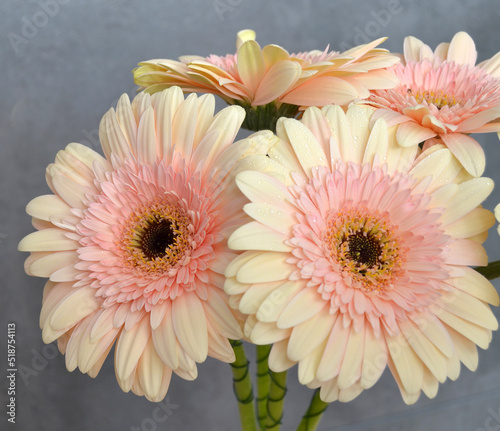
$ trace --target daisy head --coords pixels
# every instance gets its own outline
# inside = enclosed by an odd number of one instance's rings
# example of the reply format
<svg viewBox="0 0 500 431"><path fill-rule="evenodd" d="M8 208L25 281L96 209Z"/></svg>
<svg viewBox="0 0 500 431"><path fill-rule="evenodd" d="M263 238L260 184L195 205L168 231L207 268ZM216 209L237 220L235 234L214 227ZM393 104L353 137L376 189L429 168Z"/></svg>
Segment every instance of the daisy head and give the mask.
<svg viewBox="0 0 500 431"><path fill-rule="evenodd" d="M373 95L368 99L368 103L381 109L373 116L372 122L379 118L384 118L389 125L399 124L397 139L400 145L407 147L424 143L424 148L437 143L446 145L467 171L474 176L481 176L486 165L484 152L478 142L468 135L472 133L500 132L500 68L498 64L500 53L476 66L477 52L472 38L466 32L458 32L449 43L442 43L434 50L415 37L406 37L404 44L404 62L390 68L400 80L400 84L392 89L373 91Z"/></svg>
<svg viewBox="0 0 500 431"><path fill-rule="evenodd" d="M397 82L395 75L384 69L400 61L397 57L382 49L377 48L385 39L379 39L368 44L356 47L344 53L325 50L290 54L280 46L268 45L262 48L255 40L255 32L251 30L242 30L237 35L237 53L224 56L212 55L207 57L193 56L182 56L179 61L156 59L140 63L138 68L134 70L134 78L136 83L148 92L152 93L173 85L179 85L185 92L201 92L217 94L229 104L239 104L246 109L247 115L243 126L250 130L274 129L277 119L283 116L290 117L296 116L300 107L319 106L332 103L346 105L355 99L368 97L371 89L392 88Z"/></svg>
<svg viewBox="0 0 500 431"><path fill-rule="evenodd" d="M52 193L34 199L26 206L37 231L26 236L19 244L19 250L32 252L25 265L27 274L50 278L45 287L40 322L46 344L56 339L70 371L78 367L82 372L96 376L111 348L115 344L115 371L121 388L157 401L164 397L173 371L185 379L194 379L197 375L196 364L204 361L208 355L230 363L235 359L228 338L237 339L242 335L236 312L230 309L223 290L225 265L237 255L227 247L227 237L245 217L241 210L242 199L231 179L238 160L258 146L255 141L232 144L244 116L243 108L228 107L215 116L213 95L184 97L179 87L152 95L141 93L131 103L126 95L121 97L116 108L105 114L100 125L100 136L104 157L91 149L76 143L69 144L47 169L47 181Z"/></svg>
<svg viewBox="0 0 500 431"><path fill-rule="evenodd" d="M244 328L246 336L257 344L273 344L269 359L271 370L282 371L298 363L299 381L311 387L321 387L320 396L325 401L349 401L376 382L386 367L390 368L406 403L416 402L422 390L429 397L435 397L439 382L458 378L461 362L473 370L477 365L477 345L486 348L498 324L487 303L499 304L493 285L469 266L487 264L487 256L481 245L494 221L493 214L479 206L494 188L491 179L471 177L443 145L435 145L418 156L416 146L403 147L396 143L396 126L388 129L384 120L379 119L369 128L374 109L353 105L345 112L338 106L307 109L301 121L283 118L277 125L278 142L268 151L268 157L254 157L254 170L238 173L236 182L249 201L243 209L254 220L237 229L228 240L229 247L243 252L227 267L225 289L231 297L230 303L248 316Z"/></svg>

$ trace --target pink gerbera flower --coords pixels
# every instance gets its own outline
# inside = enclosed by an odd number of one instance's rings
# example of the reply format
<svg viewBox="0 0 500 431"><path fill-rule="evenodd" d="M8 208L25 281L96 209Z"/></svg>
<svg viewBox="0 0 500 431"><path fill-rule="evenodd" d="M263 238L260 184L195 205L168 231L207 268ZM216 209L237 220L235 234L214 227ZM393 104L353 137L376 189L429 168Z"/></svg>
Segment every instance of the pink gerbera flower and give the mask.
<svg viewBox="0 0 500 431"><path fill-rule="evenodd" d="M419 40L413 37L406 37L404 44L404 61L390 69L400 78L400 85L391 89L374 91L368 102L374 106L381 108L373 117L372 122L379 118L384 118L390 125L399 124L397 139L401 146L410 146L425 142L424 149L437 142L444 143L470 174L476 176L482 175L485 167L485 157L484 152L478 142L468 135L472 133L500 132L500 69L499 65L500 53L488 60L476 65L477 54L473 40L466 32L460 32L455 35L450 43L442 43L433 51ZM440 138L439 142L432 138Z"/></svg>
<svg viewBox="0 0 500 431"><path fill-rule="evenodd" d="M418 146L404 147L397 145L394 126L390 130L381 118L369 129L374 109L352 105L346 113L338 106L306 109L302 121L282 118L277 125L278 143L268 151L268 157L254 157L253 170L238 173L236 183L250 201L243 209L254 220L236 230L228 240L230 248L245 251L228 265L225 289L231 296L231 304L247 315L245 334L253 343L273 345L269 359L271 370L282 371L297 363L300 382L311 387L321 387L320 396L325 401L348 401L376 383L387 365L391 371L406 403L416 402L422 390L429 397L435 397L439 382L459 377L460 361L473 370L477 365L476 345L486 349L497 322L487 303L498 305L498 296L492 284L469 266L488 264L487 255L481 245L494 221L493 214L479 206L494 187L489 178L472 178L443 145L435 145L416 157Z"/></svg>
<svg viewBox="0 0 500 431"><path fill-rule="evenodd" d="M185 101L178 87L154 95L140 94L131 104L126 94L120 98L116 111L110 109L101 122L100 137L105 157L80 144L69 144L47 169L47 182L53 194L37 197L28 204L27 209L38 231L27 236L19 243L19 250L32 252L25 265L27 274L50 278L45 287L40 322L46 344L56 340L71 372L76 368L95 377L114 343L116 376L121 388L157 401L165 397L172 371L186 379L194 379L197 375L196 363L203 362L208 355L226 362L235 361L228 338L237 339L241 336L240 327L223 291L224 273L227 262L237 256L227 248L226 239L235 224L243 222L241 198L230 179L238 159L251 151L253 140L232 144L244 116L242 107L229 107L214 117L214 96L190 96Z"/></svg>
<svg viewBox="0 0 500 431"><path fill-rule="evenodd" d="M369 90L395 87L397 80L386 68L399 62L399 58L390 54L387 50L376 48L386 39L382 38L367 44L353 48L343 53L331 51L313 51L296 54L290 54L280 46L268 45L263 48L255 41L255 32L251 30L243 30L238 33L237 42L237 53L224 56L211 55L207 57L193 56L182 56L179 61L164 59L157 59L141 62L138 68L134 70L134 80L150 94L176 84L188 92L200 92L217 94L229 104L240 104L248 111L244 126L251 130L274 129L276 120L282 116L293 117L299 112L299 107L320 106L331 103L346 105L356 99L370 96Z"/></svg>

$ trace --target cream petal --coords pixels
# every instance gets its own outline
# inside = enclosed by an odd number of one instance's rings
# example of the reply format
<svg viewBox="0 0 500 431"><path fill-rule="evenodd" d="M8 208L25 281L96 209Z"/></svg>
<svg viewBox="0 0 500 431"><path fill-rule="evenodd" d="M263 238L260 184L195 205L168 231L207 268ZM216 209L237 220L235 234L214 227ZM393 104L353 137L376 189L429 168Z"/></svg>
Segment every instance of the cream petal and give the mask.
<svg viewBox="0 0 500 431"><path fill-rule="evenodd" d="M257 320L264 322L276 322L284 309L289 303L305 286L305 282L285 281L282 285L277 281L275 290L266 297L262 302L256 314Z"/></svg>
<svg viewBox="0 0 500 431"><path fill-rule="evenodd" d="M369 126L371 117L375 111L374 108L364 105L358 105L352 104L347 111L346 116L350 130L351 139L346 142L340 142L343 159L344 162L351 161L358 164L361 164L365 153L370 131Z"/></svg>
<svg viewBox="0 0 500 431"><path fill-rule="evenodd" d="M131 152L135 154L135 148L130 146L121 128L118 118L114 109L110 109L102 118L99 129L99 135L101 144L105 155L108 160L111 160L111 155L114 154L118 159L123 160L128 157Z"/></svg>
<svg viewBox="0 0 500 431"><path fill-rule="evenodd" d="M404 57L406 62L413 61L417 62L421 61L420 54L422 48L424 44L422 41L413 36L409 36L404 38Z"/></svg>
<svg viewBox="0 0 500 431"><path fill-rule="evenodd" d="M315 289L305 288L294 297L283 310L277 321L277 326L280 328L289 328L297 325L309 319L322 310L327 304L327 303Z"/></svg>
<svg viewBox="0 0 500 431"><path fill-rule="evenodd" d="M226 278L231 278L235 277L238 272L242 267L242 266L261 254L261 252L248 251L241 254L237 256L228 264L226 268L225 273Z"/></svg>
<svg viewBox="0 0 500 431"><path fill-rule="evenodd" d="M50 221L50 217L56 214L62 214L71 215L71 207L63 200L59 196L55 195L43 195L35 198L30 201L27 206L26 209L27 214L42 220Z"/></svg>
<svg viewBox="0 0 500 431"><path fill-rule="evenodd" d="M204 310L200 300L194 292L185 292L175 299L172 304L172 319L175 333L181 346L192 359L197 362L202 362L206 359L208 352L208 338L206 324L206 318Z"/></svg>
<svg viewBox="0 0 500 431"><path fill-rule="evenodd" d="M245 116L245 112L243 108L238 106L231 106L222 110L214 117L212 122L205 133L208 134L214 130L219 132L218 138L213 144L211 149L203 152L208 154L204 160L197 160L195 161L204 163L203 174L212 169L219 155L231 146L240 128ZM233 165L229 162L227 166L221 164L217 160L217 165L227 172ZM254 143L252 141L247 141L246 145ZM243 156L240 152L240 157Z"/></svg>
<svg viewBox="0 0 500 431"><path fill-rule="evenodd" d="M279 207L283 206L286 209L290 208L290 203L283 204L289 196L289 193L286 187L283 183L268 175L259 172L247 171L239 173L236 177L236 182L241 191L254 203L265 203Z"/></svg>
<svg viewBox="0 0 500 431"><path fill-rule="evenodd" d="M217 333L219 333L225 337L232 339L239 339L243 335L240 327L236 319L232 313L227 303L227 299L221 291L214 289L208 289L208 293L207 300L202 302L208 320L213 326Z"/></svg>
<svg viewBox="0 0 500 431"><path fill-rule="evenodd" d="M374 124L369 136L364 152L362 162L364 164L366 163L373 164L376 155L382 160L386 160L388 145L388 132L386 124L384 120L378 119Z"/></svg>
<svg viewBox="0 0 500 431"><path fill-rule="evenodd" d="M239 305L239 309L242 313L247 314L255 314L260 306L262 302L270 293L275 291L276 283L270 282L272 283L262 283L254 284L250 285L246 291L241 298Z"/></svg>
<svg viewBox="0 0 500 431"><path fill-rule="evenodd" d="M374 334L373 330L369 325L365 325L365 340L361 372L360 384L365 390L371 387L378 381L386 367L388 354L385 341L382 337L378 337Z"/></svg>
<svg viewBox="0 0 500 431"><path fill-rule="evenodd" d="M385 335L387 344L389 349L390 356L401 382L403 389L411 395L419 393L420 392L423 380L423 364L421 360L416 354L412 348L407 344L406 337L401 333L395 336Z"/></svg>
<svg viewBox="0 0 500 431"><path fill-rule="evenodd" d="M454 352L453 344L450 336L443 324L434 314L424 312L419 314L413 314L409 316L419 330L426 336L428 340L432 342L446 357L450 358L453 356Z"/></svg>
<svg viewBox="0 0 500 431"><path fill-rule="evenodd" d="M301 73L301 66L297 63L287 60L283 60L272 65L266 73L259 84L252 104L255 106L265 105L277 99L297 82Z"/></svg>
<svg viewBox="0 0 500 431"><path fill-rule="evenodd" d="M339 389L337 385L337 379L332 379L325 384L321 385L320 394L320 399L326 403L330 403L338 400L339 398Z"/></svg>
<svg viewBox="0 0 500 431"><path fill-rule="evenodd" d="M245 333L253 343L261 345L271 344L279 341L289 337L291 330L289 329L281 329L277 327L275 323L268 323L256 321L255 324L251 324L248 328L245 328Z"/></svg>
<svg viewBox="0 0 500 431"><path fill-rule="evenodd" d="M439 382L429 370L425 369L424 370L424 377L422 387L423 392L427 395L426 396L432 399L433 398L437 395L438 390L439 386Z"/></svg>
<svg viewBox="0 0 500 431"><path fill-rule="evenodd" d="M80 320L84 318L100 307L100 305L95 295L97 290L86 286L85 288L75 288L61 301L57 305L52 313L49 324L55 330L60 330L71 327Z"/></svg>
<svg viewBox="0 0 500 431"><path fill-rule="evenodd" d="M448 50L447 60L462 64L474 66L476 62L477 58L477 53L473 39L465 32L462 31L455 34L450 43Z"/></svg>
<svg viewBox="0 0 500 431"><path fill-rule="evenodd" d="M489 74L497 78L500 76L500 52L499 52L489 59L482 62L477 65L479 67Z"/></svg>
<svg viewBox="0 0 500 431"><path fill-rule="evenodd" d="M313 382L315 378L317 369L322 356L323 351L326 343L325 339L320 345L315 347L315 349L308 354L299 362L298 371L298 377L300 384L307 385Z"/></svg>
<svg viewBox="0 0 500 431"><path fill-rule="evenodd" d="M326 381L337 377L341 367L345 351L348 341L350 333L353 330L351 326L345 327L344 326L342 317L338 316L329 337L321 360L318 367L316 376L317 380Z"/></svg>
<svg viewBox="0 0 500 431"><path fill-rule="evenodd" d="M78 364L78 355L79 351L82 346L82 341L93 318L93 316L87 316L75 326L72 332L66 347L65 358L65 363L68 371L73 371L77 368Z"/></svg>
<svg viewBox="0 0 500 431"><path fill-rule="evenodd" d="M289 229L288 227L297 223L296 217L292 216L294 207L290 205L288 210L283 210L283 205L280 207L264 203L249 203L244 206L243 210L251 217L266 226L274 230L283 234L286 234Z"/></svg>
<svg viewBox="0 0 500 431"><path fill-rule="evenodd" d="M448 243L444 249L446 253L445 261L450 264L468 266L486 266L488 263L488 257L483 246L474 241L467 239L457 239L454 241Z"/></svg>
<svg viewBox="0 0 500 431"><path fill-rule="evenodd" d="M172 87L170 90L154 94L152 102L153 102L156 115L156 121L155 128L161 149L157 153L162 157L168 160L172 159L172 154L174 143L172 139L172 128L173 120L178 108L184 100L182 90L178 87Z"/></svg>
<svg viewBox="0 0 500 431"><path fill-rule="evenodd" d="M80 247L77 241L67 238L65 232L58 228L49 228L29 234L21 240L18 246L19 251L33 252L56 251L64 251L75 250Z"/></svg>
<svg viewBox="0 0 500 431"><path fill-rule="evenodd" d="M258 254L247 262L242 265L236 276L237 281L243 283L260 283L283 280L286 280L293 271L295 267L287 262L290 254L277 252L263 252Z"/></svg>
<svg viewBox="0 0 500 431"><path fill-rule="evenodd" d="M88 373L98 362L102 356L104 354L110 350L118 334L119 329L113 329L96 342L92 342L90 334L95 319L89 324L89 325L80 343L81 343L78 353L78 364L81 372Z"/></svg>
<svg viewBox="0 0 500 431"><path fill-rule="evenodd" d="M325 153L313 134L307 127L297 120L291 119L285 119L282 123L288 139L291 144L300 163L305 173L309 176L311 176L313 170L320 166L328 166Z"/></svg>
<svg viewBox="0 0 500 431"><path fill-rule="evenodd" d="M75 268L73 264L62 267L53 272L50 276L50 280L56 282L76 281L81 273L81 271Z"/></svg>
<svg viewBox="0 0 500 431"><path fill-rule="evenodd" d="M284 60L290 60L290 56L286 50L281 47L277 45L270 44L262 48L262 52L265 64L268 70L274 64Z"/></svg>
<svg viewBox="0 0 500 431"><path fill-rule="evenodd" d="M452 223L465 215L474 209L486 199L493 189L494 184L492 180L483 176L482 178L475 178L461 183L455 188L456 192L451 199L446 202L447 211L442 216L440 221L445 225Z"/></svg>
<svg viewBox="0 0 500 431"><path fill-rule="evenodd" d="M173 325L171 312L165 314L165 316L163 320L157 328L152 330L152 339L156 350L159 356L166 365L171 368L176 369L180 366L179 357L179 347Z"/></svg>
<svg viewBox="0 0 500 431"><path fill-rule="evenodd" d="M479 143L474 139L466 135L459 133L454 133L448 134L441 135L441 138L446 145L463 166L472 176L477 177L481 176L484 172L486 161L484 151Z"/></svg>
<svg viewBox="0 0 500 431"><path fill-rule="evenodd" d="M465 267L467 268L463 268L464 275L460 277L449 279L448 282L458 289L480 300L491 304L494 306L498 306L500 302L499 296L495 288L490 281L474 269Z"/></svg>
<svg viewBox="0 0 500 431"><path fill-rule="evenodd" d="M96 318L93 323L90 335L90 342L93 343L99 340L106 334L111 331L115 328L113 324L113 318L115 313L120 305L116 304L108 308L104 308L96 312Z"/></svg>
<svg viewBox="0 0 500 431"><path fill-rule="evenodd" d="M296 362L290 360L287 354L288 342L287 338L273 344L268 359L269 367L272 371L277 372L282 372L294 366Z"/></svg>
<svg viewBox="0 0 500 431"><path fill-rule="evenodd" d="M251 222L240 227L232 233L228 240L228 247L234 250L260 250L284 252L290 252L293 248L285 244L285 242L288 238L286 235L264 225L259 222Z"/></svg>
<svg viewBox="0 0 500 431"><path fill-rule="evenodd" d="M447 374L447 366L445 357L434 345L412 322L408 320L406 321L402 321L399 325L406 339L414 351L434 376L442 383L446 380Z"/></svg>
<svg viewBox="0 0 500 431"><path fill-rule="evenodd" d="M144 318L128 331L122 331L119 335L115 350L115 370L117 379L124 381L132 375L136 368L139 360L142 355L151 335L150 323L148 318Z"/></svg>
<svg viewBox="0 0 500 431"><path fill-rule="evenodd" d="M398 125L396 138L400 146L407 147L417 145L423 142L428 139L433 138L437 134L432 130L423 126L411 121L404 123Z"/></svg>
<svg viewBox="0 0 500 431"><path fill-rule="evenodd" d="M304 357L308 355L321 344L322 344L331 332L335 319L331 314L330 316L328 309L322 309L321 311L309 319L293 327L288 346L288 351L287 351L289 359L293 361L301 361ZM323 352L321 351L320 358Z"/></svg>
<svg viewBox="0 0 500 431"><path fill-rule="evenodd" d="M252 95L254 95L260 82L261 82L265 72L265 68L264 59L259 44L253 40L247 40L238 48L237 61L238 72L242 82L246 87L250 89Z"/></svg>
<svg viewBox="0 0 500 431"><path fill-rule="evenodd" d="M358 381L362 373L362 366L365 344L365 331L363 330L356 332L355 330L351 330L349 335L342 362L339 372L337 382L339 389L348 389Z"/></svg>
<svg viewBox="0 0 500 431"><path fill-rule="evenodd" d="M322 106L330 104L343 105L347 105L359 96L355 87L344 80L333 76L322 76L307 81L294 89L281 98L282 102L300 106Z"/></svg>
<svg viewBox="0 0 500 431"><path fill-rule="evenodd" d="M130 148L137 148L137 124L132 111L131 107L130 100L127 94L123 94L119 99L117 104L116 113L123 134L129 144Z"/></svg>
<svg viewBox="0 0 500 431"><path fill-rule="evenodd" d="M74 251L65 251L59 252L50 253L38 259L31 264L29 269L30 269L31 274L40 277L50 277L52 273L68 265L74 265L78 260L78 254Z"/></svg>
<svg viewBox="0 0 500 431"><path fill-rule="evenodd" d="M229 341L226 337L221 336L214 328L210 321L207 321L208 345L208 355L221 361L227 363L233 363L235 360L235 354Z"/></svg>
<svg viewBox="0 0 500 431"><path fill-rule="evenodd" d="M460 333L456 331L452 328L447 326L447 329L453 341L456 353L460 361L471 371L476 371L478 364L478 353L477 348L473 341L470 340Z"/></svg>
<svg viewBox="0 0 500 431"><path fill-rule="evenodd" d="M441 308L436 311L437 317L444 323L476 344L481 348L486 349L490 343L489 334L492 333L482 327L461 318L452 313L449 312L445 309Z"/></svg>
<svg viewBox="0 0 500 431"><path fill-rule="evenodd" d="M141 117L138 127L137 138L137 155L143 163L152 164L156 161L159 144L156 134L155 125L155 114L152 106L149 106Z"/></svg>
<svg viewBox="0 0 500 431"><path fill-rule="evenodd" d="M147 399L153 402L158 402L162 400L166 394L170 381L172 370L165 366L156 352L154 345L150 338L138 363L137 374L141 387Z"/></svg>
<svg viewBox="0 0 500 431"><path fill-rule="evenodd" d="M447 311L458 317L466 320L474 324L487 329L494 330L498 329L498 323L489 306L482 301L464 292L457 290L452 290L444 293L438 305Z"/></svg>

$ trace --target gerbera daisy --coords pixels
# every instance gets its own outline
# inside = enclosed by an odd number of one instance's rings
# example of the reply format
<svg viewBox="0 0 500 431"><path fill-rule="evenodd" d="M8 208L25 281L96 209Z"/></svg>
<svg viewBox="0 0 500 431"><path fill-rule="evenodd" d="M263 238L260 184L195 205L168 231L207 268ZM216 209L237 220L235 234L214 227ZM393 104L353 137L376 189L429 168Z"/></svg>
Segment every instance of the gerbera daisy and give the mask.
<svg viewBox="0 0 500 431"><path fill-rule="evenodd" d="M485 167L485 154L479 143L468 135L472 133L500 132L500 52L488 60L476 65L477 53L472 39L466 32L458 32L449 43L441 43L434 52L420 40L413 37L406 37L404 44L404 61L390 69L399 77L400 83L396 88L374 91L368 102L374 106L381 108L372 118L372 122L384 117L389 126L400 124L397 134L398 143L404 147L425 143L424 148L439 142L444 143L472 176L481 176Z"/></svg>
<svg viewBox="0 0 500 431"><path fill-rule="evenodd" d="M280 116L294 117L298 112L300 106L321 106L332 103L346 105L355 99L368 97L371 89L391 88L398 82L394 75L384 69L400 61L398 57L391 55L387 50L376 48L386 39L382 38L368 44L356 47L342 53L327 50L290 54L278 45L268 45L263 48L255 41L255 32L251 30L243 30L237 34L237 53L224 56L211 55L207 57L193 56L182 56L179 61L159 59L142 62L134 72L135 82L148 92L152 93L176 84L188 92L200 92L217 94L229 104L240 104L248 111L244 126L251 130L273 129L276 121ZM270 125L270 118L274 118L274 123Z"/></svg>
<svg viewBox="0 0 500 431"><path fill-rule="evenodd" d="M215 97L190 95L185 101L178 87L151 96L143 92L130 103L126 94L120 98L116 111L112 109L103 117L100 127L100 138L105 157L80 144L70 143L47 169L47 182L53 194L36 197L26 206L37 232L28 235L19 243L19 250L32 252L25 265L27 274L50 278L45 287L40 320L45 343L57 340L70 372L77 367L83 372L95 377L116 340L115 367L117 380L121 388L157 401L164 397L173 371L187 380L197 377L196 363L203 362L208 355L226 362L234 362L234 354L227 338L238 339L242 334L234 311L230 309L223 287L226 264L237 255L227 248L227 236L244 218L240 194L230 178L239 158L258 146L258 141L244 141L231 145L243 120L244 110L236 106L224 109L214 117Z"/></svg>
<svg viewBox="0 0 500 431"><path fill-rule="evenodd" d="M245 324L245 335L256 344L273 344L269 359L270 369L280 372L297 363L300 382L311 387L321 387L320 395L323 401L348 401L375 383L388 365L406 403L414 403L422 390L429 397L435 397L439 382L459 377L460 361L473 371L477 365L476 345L486 349L497 322L487 303L498 305L498 296L491 283L468 265L487 265L487 255L481 245L494 221L493 213L479 206L494 187L489 178L472 178L443 145L434 145L415 159L418 146L400 147L395 140L396 126L389 129L381 118L369 129L373 108L352 105L346 113L338 106L307 109L302 120L280 119L277 125L278 143L268 151L269 157L254 156L254 170L239 173L236 178L237 185L250 201L243 209L254 220L237 229L228 240L229 247L245 251L227 266L225 289L231 296L230 304L249 316Z"/></svg>

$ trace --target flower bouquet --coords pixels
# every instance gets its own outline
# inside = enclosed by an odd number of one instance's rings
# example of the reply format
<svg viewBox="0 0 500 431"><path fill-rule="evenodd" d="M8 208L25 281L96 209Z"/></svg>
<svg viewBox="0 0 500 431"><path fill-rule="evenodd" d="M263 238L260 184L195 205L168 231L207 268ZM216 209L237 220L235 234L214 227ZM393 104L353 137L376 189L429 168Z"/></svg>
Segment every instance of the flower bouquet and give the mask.
<svg viewBox="0 0 500 431"><path fill-rule="evenodd" d="M52 193L34 198L26 207L36 230L20 241L19 250L31 253L24 264L27 274L46 278L40 320L44 343L56 341L68 367L96 377L113 346L116 377L121 388L159 403L166 395L173 373L187 381L197 378L198 366L209 356L231 364L242 431L278 430L282 420L287 370L297 364L299 382L315 390L297 430L315 430L328 403L347 402L374 385L388 367L406 404L415 403L422 392L433 399L441 382L459 377L461 364L474 371L478 363L477 346L486 349L498 324L488 304L499 306L499 296L489 280L500 276L500 264L490 261L482 245L496 216L481 206L493 189L493 180L483 177L486 156L471 133L500 132L500 54L478 64L474 41L463 31L433 50L415 37L405 38L403 56L380 48L383 38L341 53L328 50L292 53L277 45L259 46L251 29L238 32L236 55L145 60L133 72L141 91L132 101L125 94L102 119L99 131L102 153L71 142L47 169L46 181ZM252 380L245 348L246 343L256 344L256 377ZM230 105L216 114L214 93ZM256 133L235 142L240 126Z"/></svg>

